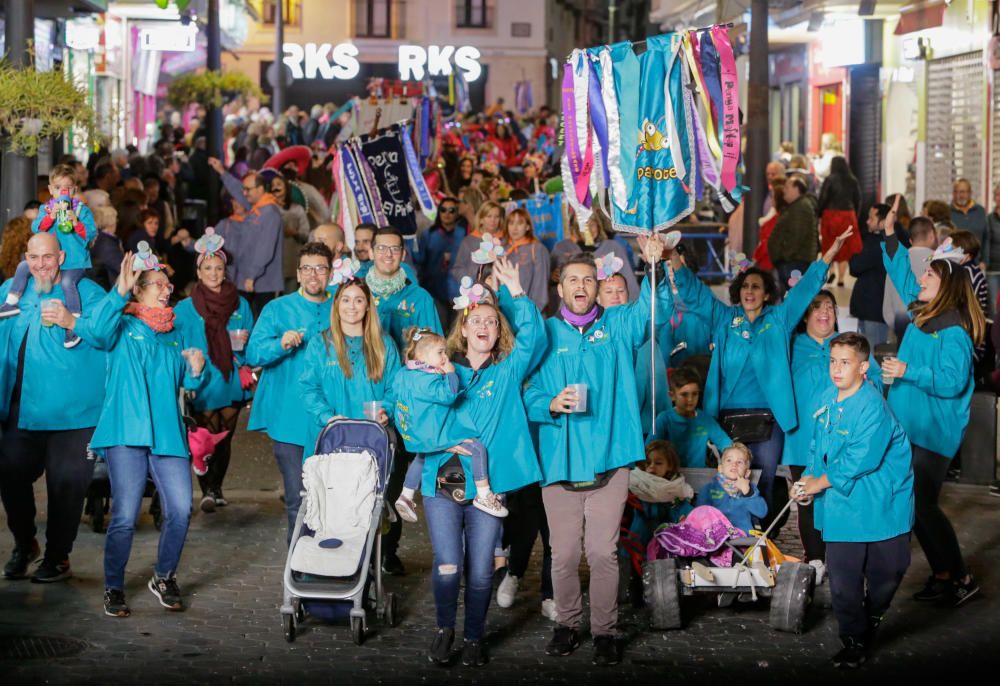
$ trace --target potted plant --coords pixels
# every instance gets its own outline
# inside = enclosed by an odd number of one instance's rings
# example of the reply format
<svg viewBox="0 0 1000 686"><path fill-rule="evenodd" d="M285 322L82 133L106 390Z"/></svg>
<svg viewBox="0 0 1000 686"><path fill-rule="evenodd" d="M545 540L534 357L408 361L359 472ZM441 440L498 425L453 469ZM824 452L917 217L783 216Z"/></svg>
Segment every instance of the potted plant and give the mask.
<svg viewBox="0 0 1000 686"><path fill-rule="evenodd" d="M0 65L0 138L4 147L28 157L36 156L41 140L63 134L71 127L83 131L90 140L96 140L99 134L96 114L89 105L86 90L72 82L62 71L39 72L32 68L16 68L4 60Z"/></svg>
<svg viewBox="0 0 1000 686"><path fill-rule="evenodd" d="M221 107L225 101L233 99L238 96L264 98L262 91L254 81L244 74L237 72L209 71L187 74L176 77L168 87L168 100L174 107L181 108L191 104L201 104L207 106Z"/></svg>

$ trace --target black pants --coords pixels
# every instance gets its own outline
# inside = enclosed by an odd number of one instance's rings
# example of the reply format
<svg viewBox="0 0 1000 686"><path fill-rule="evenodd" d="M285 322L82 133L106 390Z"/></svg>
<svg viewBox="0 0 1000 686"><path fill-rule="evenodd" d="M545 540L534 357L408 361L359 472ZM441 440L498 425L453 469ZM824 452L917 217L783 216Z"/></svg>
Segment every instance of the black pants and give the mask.
<svg viewBox="0 0 1000 686"><path fill-rule="evenodd" d="M954 528L938 504L941 488L950 465L950 460L944 456L914 445L912 449L912 462L914 474L915 517L914 532L934 574L948 573L952 579L962 579L967 572Z"/></svg>
<svg viewBox="0 0 1000 686"><path fill-rule="evenodd" d="M254 322L258 321L262 310L266 304L280 295L280 292L248 292L240 290L239 295L246 299L251 308L253 316Z"/></svg>
<svg viewBox="0 0 1000 686"><path fill-rule="evenodd" d="M396 444L394 462L384 494L386 506L393 507L402 490L407 467L412 458L412 454L405 449L403 441L397 434L394 439ZM402 531L402 522L398 516L395 522L391 523L388 532L382 536L382 555L396 555Z"/></svg>
<svg viewBox="0 0 1000 686"><path fill-rule="evenodd" d="M17 547L29 547L36 534L35 518L36 512L33 483L44 474L46 479L47 499L47 511L45 559L51 562L63 562L71 553L80 522L86 494L93 474L94 462L87 457L87 445L93 433L93 428L59 431L28 431L17 428L18 418L17 407L12 407L11 415L3 428L3 435L0 441L0 496L7 514L8 526Z"/></svg>
<svg viewBox="0 0 1000 686"><path fill-rule="evenodd" d="M540 532L543 546L543 560L541 574L541 592L543 600L553 598L551 571L551 548L549 544L549 529L541 495L541 489L537 484L533 484L506 495L509 514L503 523L503 547L510 546L510 556L508 562L508 574L521 579L526 572L536 538Z"/></svg>
<svg viewBox="0 0 1000 686"><path fill-rule="evenodd" d="M223 431L229 431L226 437L217 445L207 463L207 471L205 475L199 475L198 480L203 496L210 494L220 495L222 491L222 485L230 463L232 442L238 421L241 406L234 406L195 414L195 421L199 427L207 428L211 433L219 433ZM234 368L234 374L239 372Z"/></svg>
<svg viewBox="0 0 1000 686"><path fill-rule="evenodd" d="M826 562L829 575L833 609L839 626L839 634L842 639L850 637L863 643L866 639L870 618L881 618L887 611L910 562L910 534L906 533L889 539L875 542L826 542Z"/></svg>
<svg viewBox="0 0 1000 686"><path fill-rule="evenodd" d="M814 503L812 502L808 505L797 504L798 520L798 530L803 547L806 561L815 560L823 561L825 557L825 545L820 532L814 526ZM789 469L792 475L793 482L800 481L806 467L790 465Z"/></svg>

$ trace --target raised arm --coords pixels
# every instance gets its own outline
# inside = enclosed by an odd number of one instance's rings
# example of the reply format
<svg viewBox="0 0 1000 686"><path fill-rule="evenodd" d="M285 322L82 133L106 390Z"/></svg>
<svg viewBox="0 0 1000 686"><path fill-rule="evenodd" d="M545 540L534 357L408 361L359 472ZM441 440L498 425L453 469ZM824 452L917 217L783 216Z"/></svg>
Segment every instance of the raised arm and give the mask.
<svg viewBox="0 0 1000 686"><path fill-rule="evenodd" d="M243 191L242 182L226 171L220 160L213 157L209 157L208 164L219 176L227 192L242 206L244 210L248 210L253 206L246 197Z"/></svg>
<svg viewBox="0 0 1000 686"><path fill-rule="evenodd" d="M523 382L526 377L540 362L547 348L547 335L543 319L536 305L521 290L518 265L512 265L502 257L495 266L494 272L502 284L498 294L500 311L509 322L515 334L514 348L503 362L513 365L515 377Z"/></svg>

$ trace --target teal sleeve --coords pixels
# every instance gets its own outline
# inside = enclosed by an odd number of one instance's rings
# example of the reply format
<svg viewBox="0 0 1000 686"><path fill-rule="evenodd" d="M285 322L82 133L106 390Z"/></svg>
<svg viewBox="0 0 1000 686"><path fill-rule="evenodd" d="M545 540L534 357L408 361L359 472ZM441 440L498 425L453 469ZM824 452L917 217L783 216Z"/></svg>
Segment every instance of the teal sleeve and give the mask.
<svg viewBox="0 0 1000 686"><path fill-rule="evenodd" d="M768 511L768 507L766 501L760 494L756 486L751 484L751 489L749 494L743 500L743 505L750 515L759 518L765 517Z"/></svg>
<svg viewBox="0 0 1000 686"><path fill-rule="evenodd" d="M416 326L428 328L441 335L445 334L439 318L436 305L430 295L424 292L421 299L422 303L421 307L417 308Z"/></svg>
<svg viewBox="0 0 1000 686"><path fill-rule="evenodd" d="M710 329L715 330L729 316L729 307L720 301L693 273L689 268L683 267L675 272L674 282L678 290L678 294L684 304L692 311L710 323Z"/></svg>
<svg viewBox="0 0 1000 686"><path fill-rule="evenodd" d="M783 302L777 306L782 312L787 327L790 333L802 318L812 301L822 288L825 283L829 267L823 260L817 260L808 268L806 272L793 288L789 290Z"/></svg>
<svg viewBox="0 0 1000 686"><path fill-rule="evenodd" d="M93 214L89 207L82 203L79 208L79 212L77 216L78 220L82 223L85 229L85 238L83 239L86 244L90 244L96 237L97 233L97 229Z"/></svg>
<svg viewBox="0 0 1000 686"><path fill-rule="evenodd" d="M89 306L81 317L77 319L74 330L77 335L93 347L102 350L110 350L117 342L124 308L128 300L128 296L119 295L117 288L112 288L93 308Z"/></svg>
<svg viewBox="0 0 1000 686"><path fill-rule="evenodd" d="M939 346L933 364L929 366L916 366L907 364L903 379L914 383L917 387L930 395L942 398L954 398L962 395L971 380L973 354L971 340L964 330L954 326L953 331L943 331L938 334L946 339Z"/></svg>
<svg viewBox="0 0 1000 686"><path fill-rule="evenodd" d="M401 368L401 363L398 350L393 340L388 336L384 336L383 339L386 351L385 366L383 373L383 386L384 392L382 404L388 415L392 418L395 401L394 378Z"/></svg>
<svg viewBox="0 0 1000 686"><path fill-rule="evenodd" d="M281 339L285 331L281 330L273 308L265 307L261 314L260 318L252 332L246 348L246 359L248 364L255 367L265 367L273 365L291 353L293 349L285 350L281 345Z"/></svg>
<svg viewBox="0 0 1000 686"><path fill-rule="evenodd" d="M882 381L881 368L879 364L872 354L869 358L869 369L866 376L869 383L870 383L877 389L879 393L884 395L884 385Z"/></svg>
<svg viewBox="0 0 1000 686"><path fill-rule="evenodd" d="M850 495L858 479L878 469L889 445L892 435L892 424L883 405L876 406L874 403L862 409L863 415L852 428L851 436L845 451L828 465L826 475L833 488L845 496Z"/></svg>
<svg viewBox="0 0 1000 686"><path fill-rule="evenodd" d="M642 346L647 336L650 317L651 288L648 275L641 285L638 300L609 310L609 314L616 314L622 325L621 330L628 338L628 344L634 351ZM670 318L670 311L663 314L666 318ZM661 282L658 288L664 288Z"/></svg>
<svg viewBox="0 0 1000 686"><path fill-rule="evenodd" d="M252 310L244 297L239 297L239 306L237 311L241 319L241 324L239 328L245 329L252 334L254 328L254 323ZM237 361L237 366L241 366L247 363L247 351L248 341L243 350L233 353Z"/></svg>
<svg viewBox="0 0 1000 686"><path fill-rule="evenodd" d="M715 419L711 417L707 417L708 423L708 431L709 439L716 447L721 452L732 444L732 439L722 428Z"/></svg>
<svg viewBox="0 0 1000 686"><path fill-rule="evenodd" d="M186 360L184 360L184 375L182 379L182 387L186 390L196 392L207 386L213 376L212 365L210 365L206 355L206 361L201 372L198 376L193 376L190 372Z"/></svg>
<svg viewBox="0 0 1000 686"><path fill-rule="evenodd" d="M882 243L883 261L888 276L904 304L907 305L917 300L920 288L919 284L912 271L907 247L899 243L893 256L889 258L886 243Z"/></svg>
<svg viewBox="0 0 1000 686"><path fill-rule="evenodd" d="M322 334L313 337L307 345L304 361L304 369L299 379L301 390L301 401L303 410L312 422L320 427L325 426L336 413L336 409L329 405L323 391L322 376L327 368L326 364L328 356Z"/></svg>
<svg viewBox="0 0 1000 686"><path fill-rule="evenodd" d="M562 420L561 416L553 416L549 409L550 402L558 393L545 388L540 370L530 377L523 395L524 404L530 421L537 423L553 424L558 425Z"/></svg>
<svg viewBox="0 0 1000 686"><path fill-rule="evenodd" d="M500 289L499 302L501 311L510 323L515 335L514 347L507 359L513 366L515 378L522 381L543 358L547 348L547 335L544 322L535 304L526 296L512 298L505 286Z"/></svg>

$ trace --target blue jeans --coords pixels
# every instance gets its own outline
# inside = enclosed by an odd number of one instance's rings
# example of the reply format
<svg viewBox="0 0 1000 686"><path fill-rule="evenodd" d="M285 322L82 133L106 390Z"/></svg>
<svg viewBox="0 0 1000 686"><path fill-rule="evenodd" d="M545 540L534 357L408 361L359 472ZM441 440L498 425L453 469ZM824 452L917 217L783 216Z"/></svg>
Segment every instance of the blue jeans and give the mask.
<svg viewBox="0 0 1000 686"><path fill-rule="evenodd" d="M487 452L485 446L477 439L469 439L461 444L471 453L471 465L474 482L488 480L488 473ZM424 459L422 454L417 454L409 466L406 473L403 486L415 490L419 489L424 467Z"/></svg>
<svg viewBox="0 0 1000 686"><path fill-rule="evenodd" d="M77 284L85 274L85 269L62 269L60 273L60 283L62 287L66 306L71 313L78 315L82 313L82 306ZM21 261L16 269L13 282L10 289L10 294L20 296L24 293L30 273L27 261Z"/></svg>
<svg viewBox="0 0 1000 686"><path fill-rule="evenodd" d="M296 520L301 504L301 494L303 487L302 473L303 453L303 447L278 441L273 441L273 450L277 464L282 477L288 523L287 542L290 543Z"/></svg>
<svg viewBox="0 0 1000 686"><path fill-rule="evenodd" d="M460 505L445 494L424 499L424 510L433 551L432 585L436 608L436 619L438 628L454 628L463 569L465 573L465 609L464 638L468 640L481 640L485 632L486 616L492 593L492 581L494 566L494 549L500 530L501 520L477 509L470 504Z"/></svg>
<svg viewBox="0 0 1000 686"><path fill-rule="evenodd" d="M879 345L885 344L888 340L889 329L887 324L881 321L862 320L858 319L858 332L866 337L872 349Z"/></svg>
<svg viewBox="0 0 1000 686"><path fill-rule="evenodd" d="M153 455L147 447L116 446L107 449L105 458L108 468L112 499L111 516L106 536L104 562L106 588L123 590L125 568L130 555L135 527L146 486L147 475L151 475L160 498L163 519L154 571L158 577L169 577L176 572L185 541L190 518L192 498L192 484L189 460L185 458Z"/></svg>

